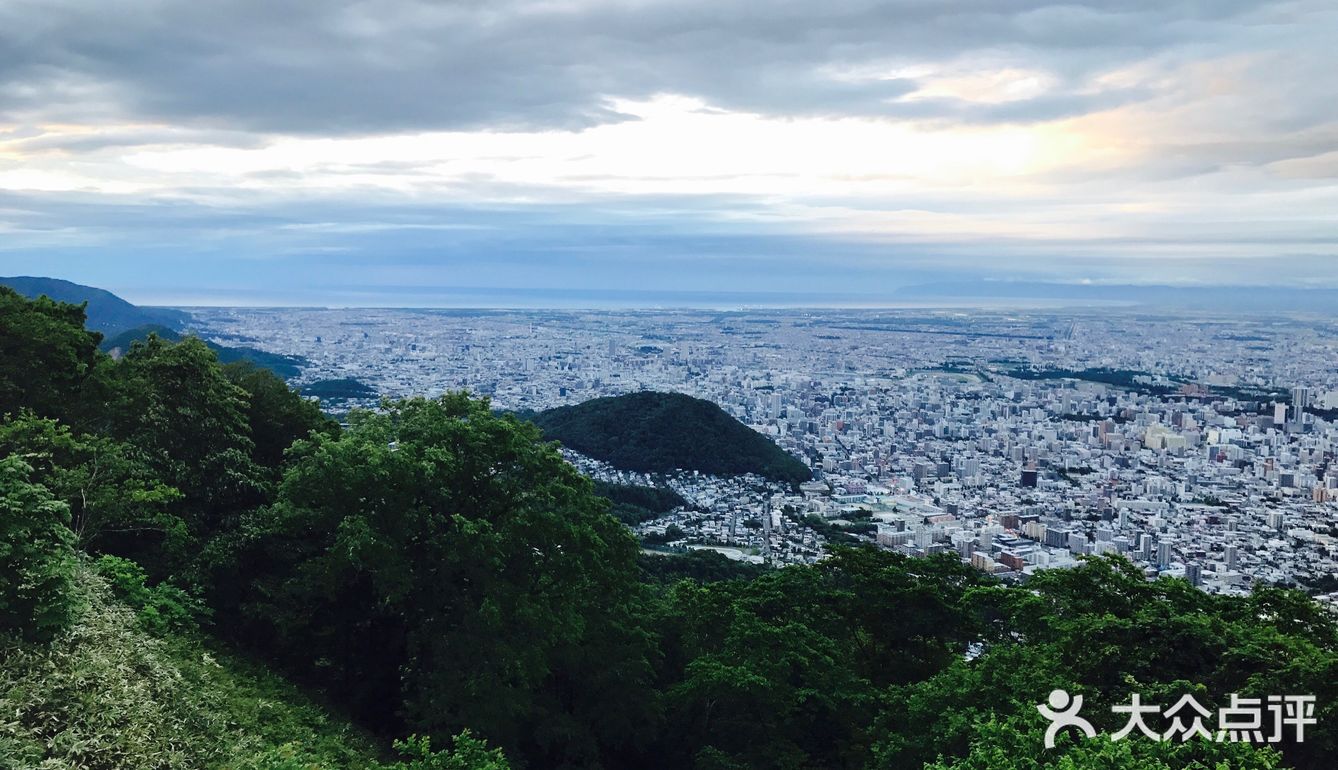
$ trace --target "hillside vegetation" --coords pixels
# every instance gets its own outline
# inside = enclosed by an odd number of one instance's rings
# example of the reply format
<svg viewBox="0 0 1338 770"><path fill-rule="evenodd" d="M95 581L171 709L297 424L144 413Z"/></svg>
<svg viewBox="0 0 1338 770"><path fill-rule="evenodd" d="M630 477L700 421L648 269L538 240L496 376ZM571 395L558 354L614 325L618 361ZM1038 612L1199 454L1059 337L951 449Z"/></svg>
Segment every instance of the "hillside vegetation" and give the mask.
<svg viewBox="0 0 1338 770"><path fill-rule="evenodd" d="M0 287L0 663L0 769L505 770L902 770L1147 770L1329 770L1338 751L1338 621L1302 592L1260 586L1245 596L1211 596L1176 578L1151 581L1121 557L1091 558L1074 569L1041 571L1022 587L1005 586L947 553L920 559L866 547L837 548L816 565L775 569L729 563L718 555L644 555L612 513L615 504L662 507L677 501L652 490L595 488L531 425L462 393L393 402L335 424L268 370L221 364L199 339L140 342L117 361L99 352L77 306L24 299ZM1135 696L1165 707L1190 694L1209 711L1230 704L1232 696L1314 695L1316 724L1269 745L1200 739L1107 739L1125 720L1110 710ZM1045 721L1035 709L1056 687L1085 697L1083 713L1104 735L1091 741L1066 730L1053 749L1044 748Z"/></svg>
<svg viewBox="0 0 1338 770"><path fill-rule="evenodd" d="M795 484L810 479L810 471L801 461L785 452L767 438L736 420L714 403L682 394L649 391L591 400L583 403L546 410L531 417L549 437L576 451L626 470L645 472L668 472L680 469L719 475L735 475L753 473L779 481Z"/></svg>
<svg viewBox="0 0 1338 770"><path fill-rule="evenodd" d="M0 653L0 767L13 768L46 766L147 770L154 768L280 768L288 758L339 768L379 768L376 745L368 735L316 705L293 686L255 666L202 645L188 634L159 637L149 632L134 609L117 599L106 581L85 560L73 573L78 610L67 631L50 644L6 643Z"/></svg>
<svg viewBox="0 0 1338 770"><path fill-rule="evenodd" d="M661 516L677 508L686 506L687 502L680 494L666 487L655 487L594 481L594 489L596 494L609 500L612 504L611 511L616 518L630 526Z"/></svg>
<svg viewBox="0 0 1338 770"><path fill-rule="evenodd" d="M302 367L310 363L301 357L278 354L249 347L237 347L225 346L206 340L205 345L215 353L221 364L244 363L265 368L286 379L293 378L299 375ZM150 324L123 331L102 341L100 347L101 351L117 354L127 351L137 342L146 342L151 335L170 342L179 342L183 335L170 328L154 324Z"/></svg>

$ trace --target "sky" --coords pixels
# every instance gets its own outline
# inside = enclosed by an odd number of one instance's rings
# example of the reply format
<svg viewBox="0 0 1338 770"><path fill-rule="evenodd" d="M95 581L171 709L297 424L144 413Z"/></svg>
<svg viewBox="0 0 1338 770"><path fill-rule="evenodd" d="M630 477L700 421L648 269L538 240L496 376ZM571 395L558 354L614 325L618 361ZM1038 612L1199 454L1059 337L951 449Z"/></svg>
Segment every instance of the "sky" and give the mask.
<svg viewBox="0 0 1338 770"><path fill-rule="evenodd" d="M50 275L109 288L136 302L172 304L430 305L447 296L674 294L869 297L923 282L970 279L1116 283L1338 287L1338 7L1332 0L1114 0L1057 4L1024 0L630 0L368 0L0 0L0 274Z"/></svg>

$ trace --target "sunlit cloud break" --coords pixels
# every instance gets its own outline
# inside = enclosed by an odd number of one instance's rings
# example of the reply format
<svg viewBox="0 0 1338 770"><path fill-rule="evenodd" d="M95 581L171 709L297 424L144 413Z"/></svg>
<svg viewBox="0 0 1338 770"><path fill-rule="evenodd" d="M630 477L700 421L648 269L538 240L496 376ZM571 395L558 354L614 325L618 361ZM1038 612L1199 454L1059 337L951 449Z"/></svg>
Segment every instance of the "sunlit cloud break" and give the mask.
<svg viewBox="0 0 1338 770"><path fill-rule="evenodd" d="M51 273L169 302L177 286L232 296L248 282L286 296L410 286L673 291L870 292L944 277L1108 282L1338 286L1338 122L1331 88L1338 9L1328 2L879 3L595 2L189 3L167 0L130 9L89 2L9 2L0 11L0 273Z"/></svg>

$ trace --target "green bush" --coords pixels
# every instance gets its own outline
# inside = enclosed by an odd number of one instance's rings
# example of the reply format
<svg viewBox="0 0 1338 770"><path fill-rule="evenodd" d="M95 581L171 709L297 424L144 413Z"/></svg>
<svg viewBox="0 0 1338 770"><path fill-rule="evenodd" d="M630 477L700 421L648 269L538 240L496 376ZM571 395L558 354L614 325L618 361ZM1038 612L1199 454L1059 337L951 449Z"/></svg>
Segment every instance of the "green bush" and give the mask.
<svg viewBox="0 0 1338 770"><path fill-rule="evenodd" d="M49 640L67 626L75 610L75 600L72 590L72 578L76 564L73 548L74 536L68 527L69 507L54 498L47 488L30 481L31 467L19 458L12 456L0 461L0 633L15 633L28 640Z"/></svg>
<svg viewBox="0 0 1338 770"><path fill-rule="evenodd" d="M208 610L199 600L177 587L164 582L153 586L147 585L147 575L143 568L133 561L115 556L106 555L99 558L95 564L97 570L108 582L114 595L137 612L140 623L147 630L160 636L172 631L189 631L198 629L200 619L207 616Z"/></svg>
<svg viewBox="0 0 1338 770"><path fill-rule="evenodd" d="M406 740L397 740L394 744L397 751L404 757L403 761L390 765L383 766L382 770L510 770L510 766L501 749L488 749L486 741L476 738L466 729L454 738L452 750L433 752L429 737L412 736Z"/></svg>

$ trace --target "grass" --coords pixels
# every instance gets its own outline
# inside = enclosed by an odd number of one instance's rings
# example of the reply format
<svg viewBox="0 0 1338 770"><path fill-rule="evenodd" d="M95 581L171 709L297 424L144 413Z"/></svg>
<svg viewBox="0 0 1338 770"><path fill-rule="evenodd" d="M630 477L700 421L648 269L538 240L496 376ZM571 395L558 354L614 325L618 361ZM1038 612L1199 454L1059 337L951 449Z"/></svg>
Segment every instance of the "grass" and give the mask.
<svg viewBox="0 0 1338 770"><path fill-rule="evenodd" d="M336 719L283 678L239 658L213 650L201 638L176 636L157 637L142 629L134 611L114 600L105 581L85 562L77 575L81 606L76 622L50 645L0 641L0 770L86 770L199 770L206 767L233 770L302 770L313 768L376 768L378 756L372 740L347 723Z"/></svg>

